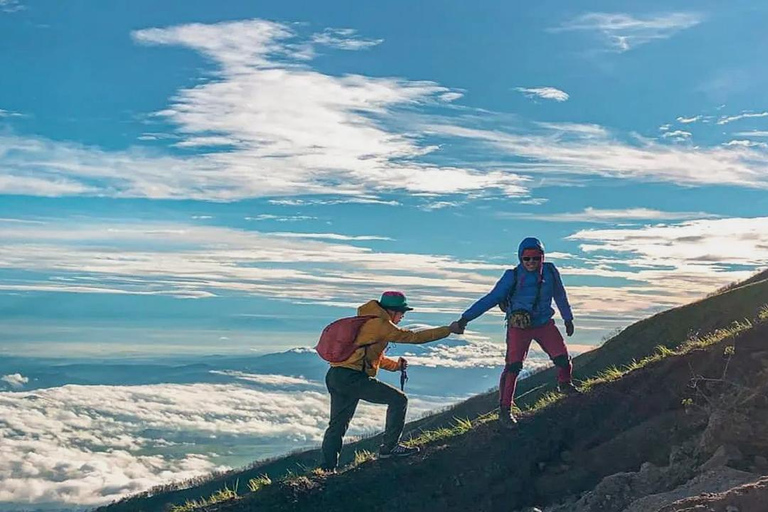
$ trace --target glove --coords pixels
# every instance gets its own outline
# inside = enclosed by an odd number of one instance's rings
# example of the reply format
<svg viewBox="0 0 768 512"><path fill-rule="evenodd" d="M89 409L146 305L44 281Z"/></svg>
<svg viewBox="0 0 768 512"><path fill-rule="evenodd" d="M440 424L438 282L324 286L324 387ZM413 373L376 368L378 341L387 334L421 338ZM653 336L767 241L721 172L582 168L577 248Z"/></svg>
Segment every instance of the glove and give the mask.
<svg viewBox="0 0 768 512"><path fill-rule="evenodd" d="M572 336L574 333L575 328L572 320L567 320L566 322L565 320L566 333L568 337Z"/></svg>

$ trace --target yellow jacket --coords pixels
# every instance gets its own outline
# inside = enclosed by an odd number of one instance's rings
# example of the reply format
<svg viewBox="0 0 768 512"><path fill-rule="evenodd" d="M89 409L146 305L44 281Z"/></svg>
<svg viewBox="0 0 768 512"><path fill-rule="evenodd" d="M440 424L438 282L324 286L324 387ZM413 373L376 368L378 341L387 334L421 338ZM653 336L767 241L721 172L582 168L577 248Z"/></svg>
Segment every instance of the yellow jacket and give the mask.
<svg viewBox="0 0 768 512"><path fill-rule="evenodd" d="M361 346L346 360L339 363L331 363L331 366L348 368L359 371L365 371L369 376L374 377L380 367L389 371L399 371L399 362L384 355L385 350L390 342L413 344L421 344L441 339L447 337L451 332L448 327L439 327L416 332L400 328L391 322L390 318L386 311L379 305L378 301L372 300L359 307L357 311L358 316L377 316L364 324L356 337L355 344Z"/></svg>

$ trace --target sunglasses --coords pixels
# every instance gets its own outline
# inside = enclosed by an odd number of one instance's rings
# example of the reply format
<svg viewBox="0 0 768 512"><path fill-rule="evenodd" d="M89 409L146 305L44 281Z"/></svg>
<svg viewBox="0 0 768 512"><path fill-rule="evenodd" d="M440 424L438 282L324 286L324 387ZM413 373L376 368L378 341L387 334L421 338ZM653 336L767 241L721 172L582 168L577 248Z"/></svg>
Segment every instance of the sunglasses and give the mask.
<svg viewBox="0 0 768 512"><path fill-rule="evenodd" d="M537 262L541 261L542 258L539 256L532 257L526 256L521 259L525 262L527 262L532 261Z"/></svg>

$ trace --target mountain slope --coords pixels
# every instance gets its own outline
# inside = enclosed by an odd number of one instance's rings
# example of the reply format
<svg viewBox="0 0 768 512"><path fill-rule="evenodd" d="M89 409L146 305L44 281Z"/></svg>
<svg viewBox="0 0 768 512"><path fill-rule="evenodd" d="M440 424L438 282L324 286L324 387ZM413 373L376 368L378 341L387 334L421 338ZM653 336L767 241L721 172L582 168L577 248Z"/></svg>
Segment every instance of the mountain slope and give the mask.
<svg viewBox="0 0 768 512"><path fill-rule="evenodd" d="M290 478L239 499L205 509L230 512L257 510L315 511L342 511L363 507L370 511L398 510L417 511L440 510L514 510L529 506L547 507L551 511L608 512L625 510L638 500L678 489L693 479L703 477L740 484L758 480L768 469L755 467L768 444L768 323L726 333L696 345L684 354L658 358L616 380L592 383L587 394L564 398L523 417L517 432L499 431L494 422L480 423L466 433L428 444L420 455L400 461L369 461L339 475L314 475ZM723 450L739 454L717 458ZM637 510L656 510L667 502Z"/></svg>
<svg viewBox="0 0 768 512"><path fill-rule="evenodd" d="M691 304L660 313L630 326L600 347L574 359L576 379L586 379L613 367L620 367L648 356L660 345L675 350L698 333L705 333L727 328L734 323L758 316L762 306L768 302L768 271L721 293ZM268 474L274 481L290 470L301 472L314 467L319 459L318 450L309 450L254 465L251 469L219 476L185 489L167 489L161 494L156 491L128 499L107 508L111 511L160 510L168 503L182 503L186 500L209 496L225 486L234 487L236 481L245 482L261 474ZM411 423L407 425L405 439L425 429L435 429L449 425L457 418L474 418L493 410L498 403L495 391L472 398L445 411ZM517 404L524 408L529 407L551 390L555 379L554 370L548 369L519 382ZM342 463L350 463L356 451L375 451L380 441L377 436L348 445L342 455Z"/></svg>

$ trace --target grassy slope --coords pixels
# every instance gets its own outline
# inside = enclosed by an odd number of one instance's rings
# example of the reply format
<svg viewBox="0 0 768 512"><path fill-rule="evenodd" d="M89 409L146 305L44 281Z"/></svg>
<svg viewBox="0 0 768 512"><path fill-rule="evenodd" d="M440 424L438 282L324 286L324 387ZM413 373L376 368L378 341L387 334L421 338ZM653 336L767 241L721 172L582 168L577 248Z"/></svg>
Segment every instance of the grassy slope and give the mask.
<svg viewBox="0 0 768 512"><path fill-rule="evenodd" d="M586 379L612 367L620 367L652 354L657 346L662 345L673 349L679 347L693 335L727 327L735 322L756 317L762 306L768 302L768 270L720 294L655 315L632 325L597 349L573 359L576 379ZM242 487L249 479L265 474L278 481L288 470L301 473L317 464L319 451L309 450L255 465L254 468L221 476L191 488L166 492L153 496L129 499L108 507L111 512L134 511L160 511L169 503L179 503L208 496L225 487L233 488L237 480ZM408 424L405 437L416 435L422 430L439 428L454 423L455 418L475 418L497 407L497 394L492 392L474 397L445 411ZM518 387L517 404L523 408L531 406L552 390L555 378L554 369L549 369L521 381ZM346 446L342 463L350 463L356 451L368 450L376 451L380 437L375 436Z"/></svg>
<svg viewBox="0 0 768 512"><path fill-rule="evenodd" d="M500 431L493 422L479 422L472 428L426 444L421 454L407 459L365 462L339 475L319 474L289 478L266 487L260 491L213 507L207 511L236 512L275 510L298 512L339 512L363 507L370 512L396 510L412 512L477 510L481 511L516 510L522 507L549 505L592 489L605 476L634 471L646 462L665 467L674 452L679 459L682 445L699 446L699 436L710 423L706 406L714 402L732 406L732 389L746 389L756 397L747 410L739 409L738 414L747 414L744 425L764 425L768 409L766 398L768 363L768 313L759 325L734 328L687 347L678 353L669 352L653 357L621 377L592 383L589 392L580 396L562 398L521 416L520 426L515 432ZM768 428L727 436L749 458L763 453L768 439ZM690 386L694 374L719 379L727 367L728 386L721 380L701 388L708 398L697 395ZM711 452L694 453L694 467L708 459ZM667 484L670 489L691 478L683 473ZM688 398L698 407L684 405Z"/></svg>

